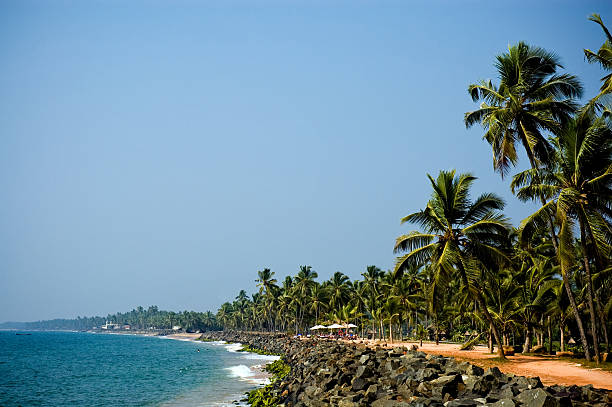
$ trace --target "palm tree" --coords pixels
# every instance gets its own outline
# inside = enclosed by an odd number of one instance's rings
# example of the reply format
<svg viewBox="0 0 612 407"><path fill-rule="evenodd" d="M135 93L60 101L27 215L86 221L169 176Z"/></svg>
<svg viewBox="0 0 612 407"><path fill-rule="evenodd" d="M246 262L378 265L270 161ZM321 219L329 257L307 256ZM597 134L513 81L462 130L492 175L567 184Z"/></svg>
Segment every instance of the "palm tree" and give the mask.
<svg viewBox="0 0 612 407"><path fill-rule="evenodd" d="M336 310L341 308L348 301L349 297L349 277L338 271L334 273L334 274L330 280L325 283L325 286L329 294L329 302L331 309Z"/></svg>
<svg viewBox="0 0 612 407"><path fill-rule="evenodd" d="M417 308L417 303L421 297L418 290L421 290L420 282L417 278L418 268L415 268L408 273L405 273L402 277L396 278L393 285L390 290L390 294L399 301L400 307L404 314L405 321L409 321L410 319L411 312Z"/></svg>
<svg viewBox="0 0 612 407"><path fill-rule="evenodd" d="M376 331L376 319L373 315L377 308L378 298L380 294L379 291L380 280L383 274L383 273L377 266L372 265L366 267L366 272L362 273L364 280L364 304L372 317L372 326L373 338Z"/></svg>
<svg viewBox="0 0 612 407"><path fill-rule="evenodd" d="M489 290L484 293L490 306L489 311L501 329L502 341L505 345L509 345L509 333L514 331L519 324L519 317L521 310L518 299L521 287L515 280L515 276L510 269L504 269L492 279Z"/></svg>
<svg viewBox="0 0 612 407"><path fill-rule="evenodd" d="M602 85L599 93L591 102L595 102L604 95L612 93L612 36L604 24L601 18L598 14L592 14L588 19L600 25L606 37L605 41L596 53L588 49L584 49L585 57L589 63L597 63L605 70L610 72L602 78Z"/></svg>
<svg viewBox="0 0 612 407"><path fill-rule="evenodd" d="M523 233L529 234L541 223L544 216L549 217L553 211L561 224L558 251L563 275L570 274L575 264L574 231L576 221L579 226L583 265L586 274L587 296L596 361L600 360L597 332L597 319L594 304L594 291L592 281L591 262L597 263L602 270L604 260L609 258L612 235L612 211L609 206L612 201L612 132L603 119L594 117L592 111L586 111L568 124L555 140L557 150L555 166L546 170L542 176L536 177L533 171L524 171L513 178L512 188L520 188L517 195L521 199L526 200L533 199L535 195L547 196L548 200L541 208L523 222ZM586 335L582 339L587 353Z"/></svg>
<svg viewBox="0 0 612 407"><path fill-rule="evenodd" d="M258 279L254 280L258 283L257 286L259 289L259 293L264 295L263 299L266 306L265 306L264 310L267 315L268 325L268 329L273 329L272 325L273 325L271 314L272 307L271 302L273 301L272 297L272 293L274 289L279 288L276 284L277 280L273 278L275 273L268 268L263 269L265 270L258 271Z"/></svg>
<svg viewBox="0 0 612 407"><path fill-rule="evenodd" d="M560 344L560 351L564 353L565 349L564 331L568 319L571 315L571 308L565 294L562 280L554 279L546 282L539 292L535 302L545 307L545 313L550 320L551 317L558 320L559 324ZM549 353L552 353L552 344L549 342ZM549 337L551 336L549 332Z"/></svg>
<svg viewBox="0 0 612 407"><path fill-rule="evenodd" d="M547 286L552 279L555 271L552 265L552 260L550 257L527 254L527 259L523 262L521 272L516 277L520 286L521 313L525 330L525 341L522 352L526 353L530 351L531 343L531 332L537 324L545 310L545 306L540 299L543 291L547 290Z"/></svg>
<svg viewBox="0 0 612 407"><path fill-rule="evenodd" d="M315 312L315 324L318 324L320 310L324 309L323 310L327 309L327 304L326 300L325 291L321 289L319 285L315 285L311 288L310 297L309 298L312 310Z"/></svg>
<svg viewBox="0 0 612 407"><path fill-rule="evenodd" d="M393 321L400 317L400 307L399 300L393 297L389 297L383 305L384 319L388 322L389 326L389 337L390 343L393 343L393 328L392 330Z"/></svg>
<svg viewBox="0 0 612 407"><path fill-rule="evenodd" d="M538 168L541 163L549 164L552 148L542 131L558 132L564 122L568 120L576 108L572 99L582 97L582 87L575 75L557 74L557 69L562 67L557 56L541 48L520 42L516 45L510 46L508 52L497 56L496 66L500 80L498 87L489 80L470 85L468 90L474 102L483 100L479 109L465 114L465 123L468 128L479 122L486 130L484 138L493 148L495 170L505 175L511 166L517 165L518 157L515 146L517 142L523 145L532 168Z"/></svg>
<svg viewBox="0 0 612 407"><path fill-rule="evenodd" d="M276 287L277 280L273 278L275 273L268 268L263 269L265 270L258 271L258 279L254 280L258 283L257 286L259 289L260 294L263 293L267 295L272 288L272 287Z"/></svg>
<svg viewBox="0 0 612 407"><path fill-rule="evenodd" d="M300 270L294 280L293 290L296 307L296 319L295 323L296 327L296 335L303 320L305 308L303 305L307 301L313 287L317 284L315 280L319 275L313 270L311 266L300 266Z"/></svg>
<svg viewBox="0 0 612 407"><path fill-rule="evenodd" d="M576 110L576 106L573 100L582 96L582 87L575 75L557 74L557 69L562 68L559 58L546 50L520 42L510 47L508 52L497 56L496 66L500 80L498 87L489 80L470 85L468 89L473 101L483 100L479 109L465 114L465 123L468 128L477 123L481 124L486 131L484 137L492 147L494 159L494 169L503 175L518 162L516 143L522 144L537 179L540 166L551 164L552 147L542 131L558 133ZM563 274L564 285L573 307L577 324L581 325L580 317L567 275ZM552 217L548 216L547 222L555 249L559 255L556 233ZM541 194L539 198L543 205L546 200Z"/></svg>
<svg viewBox="0 0 612 407"><path fill-rule="evenodd" d="M409 267L426 263L430 264L436 280L443 284L448 284L454 278L458 278L474 298L485 317L493 329L500 357L504 357L501 339L480 290L480 284L474 277L483 264L498 264L508 259L502 249L508 242L508 220L497 211L504 209L504 202L494 194L482 194L473 203L469 197L469 189L476 178L469 174L457 174L453 171L441 171L436 181L428 174L433 190L432 196L425 209L404 217L400 223L418 223L425 231L415 231L397 238L394 251L398 252L409 251L404 255L396 259L395 274L400 275Z"/></svg>

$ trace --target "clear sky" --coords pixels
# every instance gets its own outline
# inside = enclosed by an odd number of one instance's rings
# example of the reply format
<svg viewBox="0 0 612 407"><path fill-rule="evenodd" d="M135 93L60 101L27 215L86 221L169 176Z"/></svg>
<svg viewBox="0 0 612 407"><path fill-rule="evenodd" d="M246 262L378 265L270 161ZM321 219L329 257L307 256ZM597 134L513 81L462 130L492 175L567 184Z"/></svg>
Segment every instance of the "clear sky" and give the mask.
<svg viewBox="0 0 612 407"><path fill-rule="evenodd" d="M257 270L270 267L280 279L297 272L299 265L312 265L322 279L339 270L356 279L372 263L384 269L392 267L394 238L412 227L399 225L400 217L424 207L430 192L425 174L453 168L478 175L475 192L494 191L508 200L506 213L517 224L532 208L513 199L506 183L493 173L490 148L481 138L482 128L464 129L463 113L476 107L466 92L469 83L495 76L494 57L520 40L557 52L568 71L581 77L588 97L596 94L603 71L583 60L582 48L598 49L604 38L600 28L586 18L597 11L612 28L612 3L608 1L352 1L36 1L1 1L0 7L0 321L102 315L155 304L164 310L214 310L243 289L254 293Z"/></svg>

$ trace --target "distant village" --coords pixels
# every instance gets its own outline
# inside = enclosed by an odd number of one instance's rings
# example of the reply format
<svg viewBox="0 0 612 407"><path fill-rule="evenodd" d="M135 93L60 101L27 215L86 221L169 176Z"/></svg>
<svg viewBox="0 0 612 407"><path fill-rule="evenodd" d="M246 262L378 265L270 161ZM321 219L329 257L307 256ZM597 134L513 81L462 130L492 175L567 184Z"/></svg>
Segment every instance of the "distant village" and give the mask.
<svg viewBox="0 0 612 407"><path fill-rule="evenodd" d="M98 330L107 331L135 331L130 324L123 324L108 322L98 327L94 326L91 331L100 331ZM155 332L168 331L168 328L158 328L153 326L143 330L150 332ZM178 325L174 325L171 330L175 332L184 332L184 329ZM138 329L138 331L143 331L142 329ZM195 333L200 333L199 331Z"/></svg>

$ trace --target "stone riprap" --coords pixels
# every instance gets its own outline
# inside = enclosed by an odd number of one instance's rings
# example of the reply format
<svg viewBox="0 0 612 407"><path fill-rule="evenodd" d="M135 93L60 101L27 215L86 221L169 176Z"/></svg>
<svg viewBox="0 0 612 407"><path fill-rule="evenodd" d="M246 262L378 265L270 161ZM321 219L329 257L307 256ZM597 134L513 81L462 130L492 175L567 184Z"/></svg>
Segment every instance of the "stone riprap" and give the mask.
<svg viewBox="0 0 612 407"><path fill-rule="evenodd" d="M590 386L543 386L539 378L530 378L503 373L496 367L485 370L477 366L448 357L431 355L401 347L372 349L363 346L333 341L290 338L279 334L257 334L237 332L207 332L202 336L210 339L237 342L270 352L282 354L284 359L291 367L291 373L281 381L273 383L273 394L278 397L282 406L293 407L316 407L329 406L352 407L370 406L375 407L441 406L452 407L475 407L479 406L512 407L517 406L538 407L593 406L601 407L612 405L612 392Z"/></svg>

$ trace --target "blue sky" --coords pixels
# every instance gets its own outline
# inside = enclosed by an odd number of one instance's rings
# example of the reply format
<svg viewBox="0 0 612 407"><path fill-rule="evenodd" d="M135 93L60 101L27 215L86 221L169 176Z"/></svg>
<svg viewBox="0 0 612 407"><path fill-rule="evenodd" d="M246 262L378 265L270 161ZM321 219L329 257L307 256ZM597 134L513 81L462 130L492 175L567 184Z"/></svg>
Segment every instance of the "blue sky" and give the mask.
<svg viewBox="0 0 612 407"><path fill-rule="evenodd" d="M323 279L340 270L355 279L372 263L384 269L392 267L394 238L411 227L399 225L399 218L424 206L430 194L426 174L453 168L478 175L475 192L493 191L507 199L507 215L517 224L533 208L512 198L507 183L492 171L491 153L478 126L466 131L462 114L476 107L467 94L467 85L480 79L495 78L494 57L520 40L557 52L568 71L581 77L588 98L596 93L603 71L583 60L582 48L599 48L604 34L586 17L597 11L612 27L612 7L605 1L490 2L310 1L211 2L181 1L19 1L0 3L0 189L0 320L30 320L112 313L155 304L164 309L214 310L241 289L254 292L256 271L269 266L279 278L296 273L300 265L311 264Z"/></svg>

